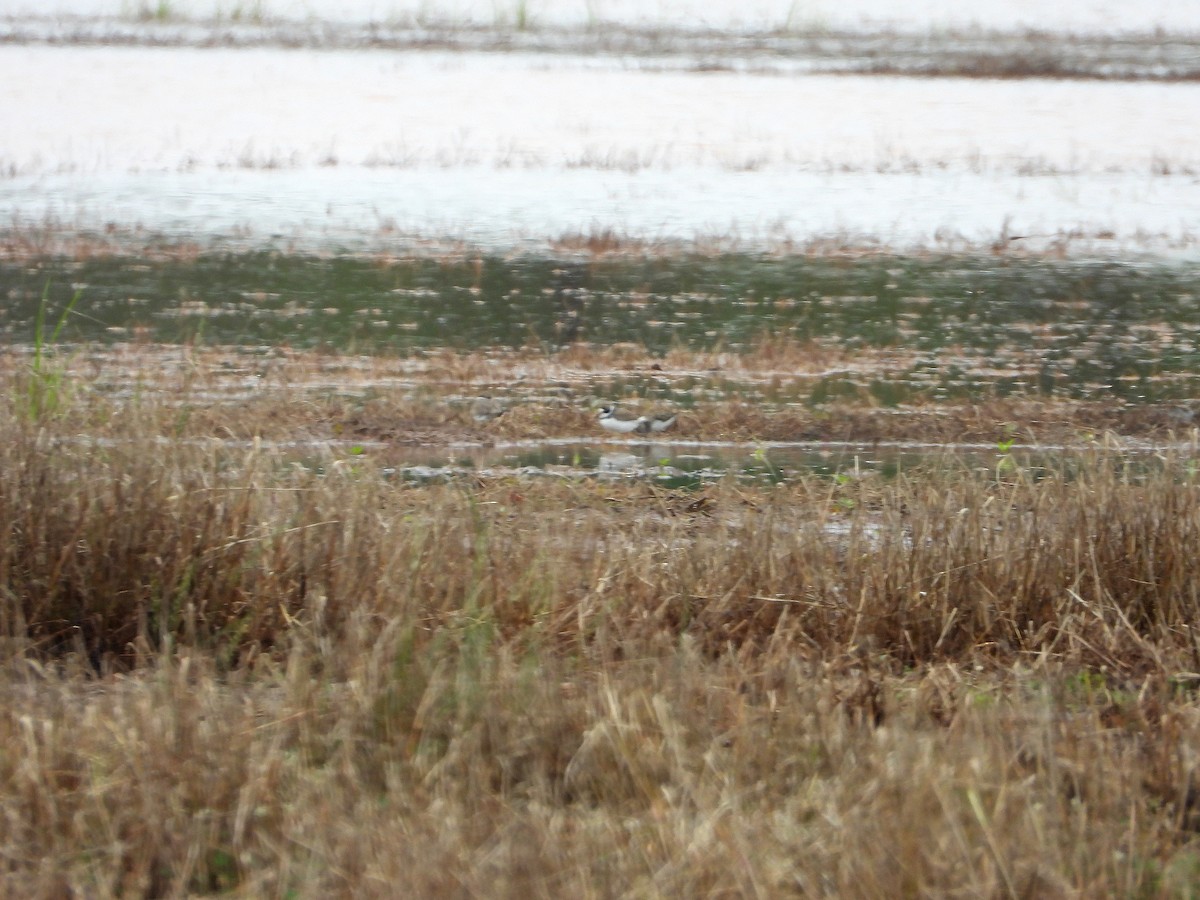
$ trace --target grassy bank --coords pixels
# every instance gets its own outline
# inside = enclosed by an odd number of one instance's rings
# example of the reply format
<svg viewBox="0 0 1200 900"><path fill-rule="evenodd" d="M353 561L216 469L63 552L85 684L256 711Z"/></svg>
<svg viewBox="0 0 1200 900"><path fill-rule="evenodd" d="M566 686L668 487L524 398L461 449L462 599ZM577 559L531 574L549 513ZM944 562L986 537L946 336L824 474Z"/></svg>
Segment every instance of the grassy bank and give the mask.
<svg viewBox="0 0 1200 900"><path fill-rule="evenodd" d="M891 479L802 478L770 489L727 481L685 494L625 481L475 478L421 488L392 482L369 456L316 469L273 445L212 440L163 441L161 399L131 397L119 410L65 387L52 409L29 407L27 386L11 377L0 414L0 628L4 706L0 714L0 809L5 833L0 880L7 895L166 896L227 892L242 896L605 896L1186 895L1200 868L1194 779L1200 649L1194 636L1200 495L1191 458L1167 455L1150 465L1098 448L1055 471L1025 469L1017 455L986 473L953 463Z"/></svg>

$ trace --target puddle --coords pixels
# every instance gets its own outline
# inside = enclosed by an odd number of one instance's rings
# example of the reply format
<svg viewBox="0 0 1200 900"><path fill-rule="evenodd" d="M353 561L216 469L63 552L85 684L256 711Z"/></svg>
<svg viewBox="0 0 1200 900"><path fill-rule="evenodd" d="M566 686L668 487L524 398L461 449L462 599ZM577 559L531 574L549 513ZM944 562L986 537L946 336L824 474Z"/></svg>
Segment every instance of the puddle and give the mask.
<svg viewBox="0 0 1200 900"><path fill-rule="evenodd" d="M906 442L870 447L848 443L742 444L697 443L617 446L572 440L553 440L492 448L461 447L448 453L400 448L379 443L325 441L223 442L222 447L235 455L254 448L281 451L288 460L324 476L381 478L386 482L420 485L487 480L546 478L608 482L637 481L665 489L690 491L730 479L742 484L782 484L804 478L826 479L833 491L851 487L855 482L873 478L892 479L908 474L954 471L971 472L986 481L1017 477L1038 479L1051 474L1067 478L1091 464L1096 448L1052 446L1008 454L983 444L935 445ZM1182 445L1131 449L1112 460L1131 479L1156 469L1164 452L1189 450Z"/></svg>
<svg viewBox="0 0 1200 900"><path fill-rule="evenodd" d="M518 442L488 448L460 447L448 452L402 450L384 445L323 444L325 455L306 458L306 463L320 471L351 468L369 458L385 478L420 483L484 477L490 479L513 477L595 478L601 480L638 480L673 489L695 489L730 477L744 483L773 484L808 477L824 478L840 485L870 477L894 478L909 472L955 469L974 471L984 477L1000 477L1019 468L1028 477L1040 477L1040 472L1070 472L1089 448L1047 447L1010 453L982 444L935 445L904 441L872 446L838 442L679 442L642 442L600 443L568 439ZM1150 463L1161 447L1134 453Z"/></svg>

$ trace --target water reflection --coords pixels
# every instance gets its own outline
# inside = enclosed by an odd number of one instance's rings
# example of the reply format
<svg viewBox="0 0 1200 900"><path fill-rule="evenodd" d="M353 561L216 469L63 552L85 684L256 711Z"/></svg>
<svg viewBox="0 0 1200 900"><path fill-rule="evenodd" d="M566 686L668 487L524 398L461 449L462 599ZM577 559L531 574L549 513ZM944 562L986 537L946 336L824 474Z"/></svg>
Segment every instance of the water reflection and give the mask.
<svg viewBox="0 0 1200 900"><path fill-rule="evenodd" d="M448 456L418 455L388 464L385 474L408 481L423 482L468 477L552 477L644 480L668 487L696 487L727 478L759 483L780 483L804 477L821 477L847 481L873 476L893 478L905 472L931 466L940 468L965 466L991 472L1005 455L985 446L936 446L902 443L886 446L831 443L676 443L632 442L618 446L572 441L533 441L489 448L458 449ZM1022 455L1021 467L1027 470L1038 466L1028 455ZM385 454L391 461L395 451Z"/></svg>

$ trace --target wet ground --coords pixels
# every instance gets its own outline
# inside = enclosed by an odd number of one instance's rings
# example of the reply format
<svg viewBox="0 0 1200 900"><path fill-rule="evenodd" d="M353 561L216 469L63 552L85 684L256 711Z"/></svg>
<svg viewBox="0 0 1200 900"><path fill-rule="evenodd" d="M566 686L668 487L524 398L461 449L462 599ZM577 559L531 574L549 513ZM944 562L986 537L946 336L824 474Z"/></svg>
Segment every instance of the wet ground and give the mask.
<svg viewBox="0 0 1200 900"><path fill-rule="evenodd" d="M258 346L216 348L194 342L181 346L141 343L70 345L18 349L6 357L5 382L20 386L45 371L53 392L68 397L84 443L135 442L149 453L184 444L219 445L234 461L253 448L274 448L296 463L325 472L359 472L405 482L536 476L643 480L672 487L691 487L730 476L767 483L811 476L830 479L832 487L867 477L966 467L990 478L1073 466L1073 460L1099 452L1152 461L1156 454L1169 451L1193 453L1200 407L1191 402L1149 404L1110 396L1080 401L1026 394L881 406L865 394L780 399L839 361L835 351L780 342L749 352L672 350L658 358L631 344L594 348L580 344L564 350L415 351L401 356L332 354ZM671 412L677 420L667 432L653 435L612 435L600 427L598 410L610 402L629 415ZM857 352L854 365L860 373L895 356Z"/></svg>

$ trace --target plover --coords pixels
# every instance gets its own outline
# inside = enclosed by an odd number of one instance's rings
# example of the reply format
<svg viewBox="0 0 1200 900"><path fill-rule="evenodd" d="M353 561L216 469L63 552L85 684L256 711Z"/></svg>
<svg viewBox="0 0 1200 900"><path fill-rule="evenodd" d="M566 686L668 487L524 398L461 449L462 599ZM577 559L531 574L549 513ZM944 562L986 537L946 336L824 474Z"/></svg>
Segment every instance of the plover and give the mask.
<svg viewBox="0 0 1200 900"><path fill-rule="evenodd" d="M646 434L662 432L675 423L676 415L657 414L648 416L644 415L633 418L618 417L614 406L605 406L600 409L599 420L602 427L613 432Z"/></svg>

